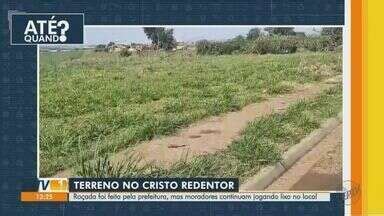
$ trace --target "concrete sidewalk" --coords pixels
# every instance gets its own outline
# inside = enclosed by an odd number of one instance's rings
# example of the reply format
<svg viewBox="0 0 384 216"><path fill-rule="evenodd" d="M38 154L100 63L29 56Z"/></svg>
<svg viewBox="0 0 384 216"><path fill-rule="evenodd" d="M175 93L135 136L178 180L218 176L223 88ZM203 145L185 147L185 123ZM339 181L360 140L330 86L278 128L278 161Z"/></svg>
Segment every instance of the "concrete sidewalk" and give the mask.
<svg viewBox="0 0 384 216"><path fill-rule="evenodd" d="M316 190L335 191L342 190L342 123L329 134L311 150L306 155L301 158L290 168L285 172L270 185L265 189L270 191L277 190L279 191L284 190Z"/></svg>

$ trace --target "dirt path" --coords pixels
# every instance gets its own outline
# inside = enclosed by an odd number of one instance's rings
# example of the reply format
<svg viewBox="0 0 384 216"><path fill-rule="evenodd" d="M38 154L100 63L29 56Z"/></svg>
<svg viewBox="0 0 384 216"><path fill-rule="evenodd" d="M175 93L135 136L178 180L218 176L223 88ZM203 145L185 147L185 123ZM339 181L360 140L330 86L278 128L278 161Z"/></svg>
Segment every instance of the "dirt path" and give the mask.
<svg viewBox="0 0 384 216"><path fill-rule="evenodd" d="M194 156L213 153L226 148L232 141L240 136L242 130L246 127L249 122L254 120L259 117L278 112L283 112L290 105L304 99L313 98L324 90L334 85L339 79L333 78L319 84L307 84L299 87L290 93L269 98L259 103L251 104L236 112L227 113L220 116L210 117L193 124L182 130L176 135L158 138L142 143L134 147L126 149L113 155L111 158L113 162L122 162L133 156L141 158L142 164L152 163L155 165L166 168L180 160L188 160ZM58 173L53 177L66 177L71 176L71 168Z"/></svg>
<svg viewBox="0 0 384 216"><path fill-rule="evenodd" d="M265 189L268 190L276 190L280 191L285 190L313 190L320 191L318 190L335 191L342 190L342 126L341 124L337 127L319 143L303 157L296 162L292 167Z"/></svg>
<svg viewBox="0 0 384 216"><path fill-rule="evenodd" d="M330 85L323 84L321 85L309 85L301 88L292 93L271 98L259 103L249 105L237 112L231 112L218 117L212 117L194 124L182 130L176 135L152 140L139 145L133 149L128 149L115 155L114 160L119 161L123 160L128 157L133 153L143 159L144 163L153 163L159 166L168 167L181 159L189 159L194 156L208 154L225 149L234 139L238 138L241 132L247 125L251 121L258 117L264 116L272 113L284 111L289 105L302 99L314 97Z"/></svg>

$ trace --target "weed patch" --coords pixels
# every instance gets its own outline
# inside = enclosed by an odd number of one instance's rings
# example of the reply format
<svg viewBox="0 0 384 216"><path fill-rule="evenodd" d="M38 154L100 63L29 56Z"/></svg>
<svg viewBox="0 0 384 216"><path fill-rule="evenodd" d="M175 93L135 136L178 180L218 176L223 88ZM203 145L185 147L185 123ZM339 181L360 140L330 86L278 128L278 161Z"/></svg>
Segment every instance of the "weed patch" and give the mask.
<svg viewBox="0 0 384 216"><path fill-rule="evenodd" d="M92 159L94 150L98 149L103 154L112 153L140 142L158 136L171 134L183 127L206 117L240 109L247 104L260 101L263 96L288 92L293 89L292 83L298 84L318 81L341 73L341 54L336 52L324 53L298 53L286 55L239 55L201 56L185 52L176 52L172 53L160 52L141 57L134 55L122 58L118 53L76 51L57 53L41 53L40 70L40 176L49 176L61 170L74 166L79 146L84 152L85 158Z"/></svg>
<svg viewBox="0 0 384 216"><path fill-rule="evenodd" d="M324 92L314 99L302 101L289 107L286 112L263 117L249 124L247 128L243 131L241 138L233 142L226 150L211 154L196 157L189 161L183 160L175 164L168 170L153 166L138 169L137 162L132 163L132 159L128 160L130 165L128 170L117 168L122 174L117 176L131 177L132 176L141 176L162 177L240 177L241 180L258 172L263 166L274 163L280 160L282 154L288 147L298 143L303 138L311 132L319 127L322 121L335 116L339 113L342 107L342 90L341 85ZM84 176L92 176L96 174L98 176L108 176L112 168L106 169L99 169L97 164L91 167L82 170L88 170L93 169L94 171L78 172Z"/></svg>

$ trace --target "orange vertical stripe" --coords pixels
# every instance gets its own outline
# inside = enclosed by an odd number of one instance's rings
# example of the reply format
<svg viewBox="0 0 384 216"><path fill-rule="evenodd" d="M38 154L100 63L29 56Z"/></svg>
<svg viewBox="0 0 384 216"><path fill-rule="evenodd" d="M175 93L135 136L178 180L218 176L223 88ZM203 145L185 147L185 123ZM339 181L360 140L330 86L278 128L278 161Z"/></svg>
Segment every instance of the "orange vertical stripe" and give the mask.
<svg viewBox="0 0 384 216"><path fill-rule="evenodd" d="M362 95L362 84L363 80L362 61L362 0L352 0L351 11L351 81L351 145L351 178L352 182L358 185L362 188L362 151L363 153L362 144ZM362 190L352 204L351 209L352 214L362 214Z"/></svg>

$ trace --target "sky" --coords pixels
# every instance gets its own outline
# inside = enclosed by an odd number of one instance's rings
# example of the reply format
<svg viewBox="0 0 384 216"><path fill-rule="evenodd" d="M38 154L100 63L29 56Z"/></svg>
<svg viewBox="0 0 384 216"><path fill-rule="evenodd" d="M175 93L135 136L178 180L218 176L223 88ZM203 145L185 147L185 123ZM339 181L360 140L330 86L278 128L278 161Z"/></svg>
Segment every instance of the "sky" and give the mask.
<svg viewBox="0 0 384 216"><path fill-rule="evenodd" d="M93 26L95 27L85 26L85 44L90 45L101 44L105 44L112 41L119 43L150 43L143 31L143 27L117 26L105 27ZM211 40L215 40L219 41L224 40L231 39L239 35L243 35L245 36L252 27L234 26L221 26L217 27L209 26L200 26L178 27L176 26L171 28L175 29L174 30L174 35L177 41L182 42L193 42L204 39ZM318 28L310 27L296 27L294 30L298 32L304 32L307 34L314 34L321 29Z"/></svg>

